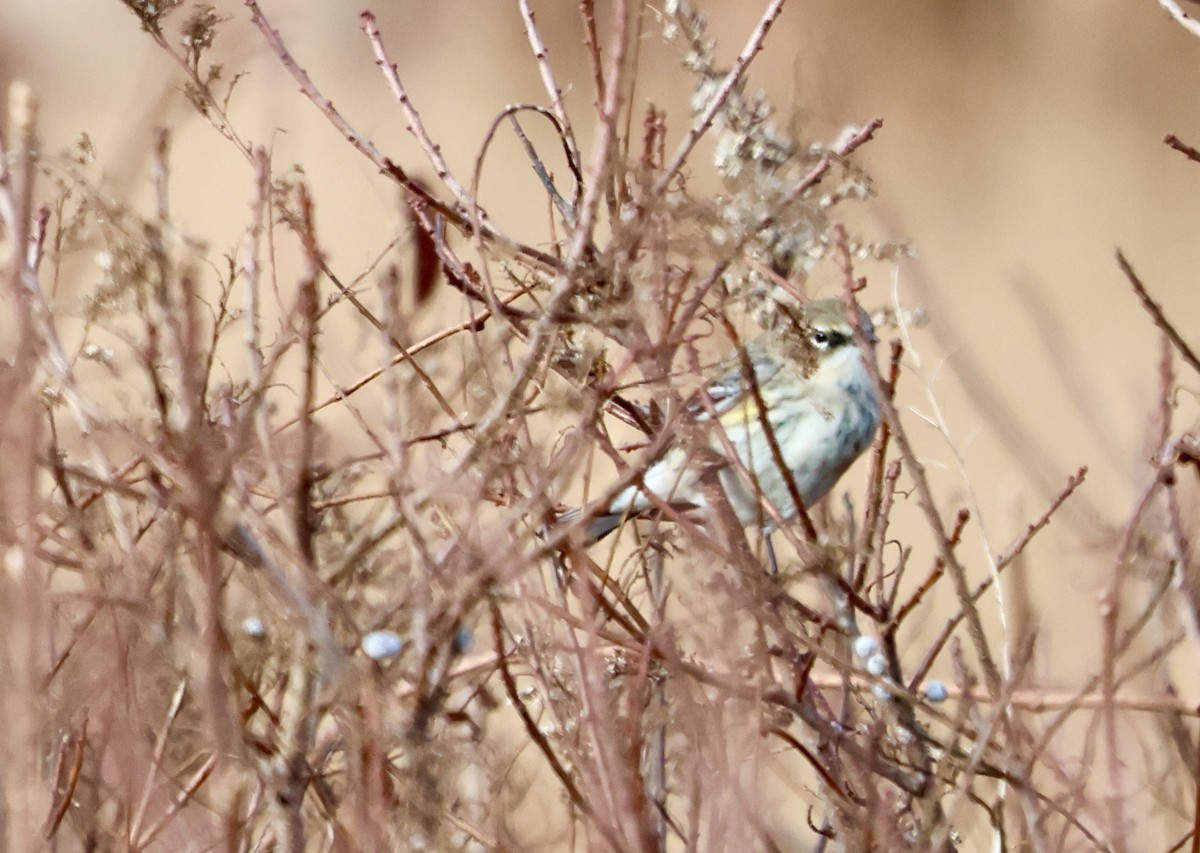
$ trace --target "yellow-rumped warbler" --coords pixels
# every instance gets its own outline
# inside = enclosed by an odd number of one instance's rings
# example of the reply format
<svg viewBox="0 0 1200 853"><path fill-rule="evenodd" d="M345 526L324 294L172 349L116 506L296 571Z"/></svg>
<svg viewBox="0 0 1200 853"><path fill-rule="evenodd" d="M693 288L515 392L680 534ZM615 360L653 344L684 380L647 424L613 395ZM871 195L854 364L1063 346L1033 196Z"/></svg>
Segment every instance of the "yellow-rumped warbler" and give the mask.
<svg viewBox="0 0 1200 853"><path fill-rule="evenodd" d="M806 509L824 497L854 460L870 445L880 420L879 403L864 360L875 356L858 348L843 300L821 299L796 307L781 306L770 328L723 360L705 390L711 406L700 397L689 405L686 416L702 428L707 422L714 433L703 442L726 460L725 444L716 431L722 430L746 471L726 463L719 468L720 483L736 516L743 525L760 523L768 533L776 527L762 508L760 494L788 521L798 514L787 479L792 479ZM696 461L694 448L676 440L646 469L638 483L623 490L586 525L586 541L593 542L615 530L623 521L652 511L656 504L646 496L652 493L660 502L687 509L707 509L700 476L712 464ZM784 465L777 464L753 389L755 385L767 409L769 425ZM860 326L873 344L876 340L869 317L858 307ZM577 509L561 517L564 522L582 513ZM753 371L753 384L747 379L745 364ZM714 412L720 427L710 424Z"/></svg>

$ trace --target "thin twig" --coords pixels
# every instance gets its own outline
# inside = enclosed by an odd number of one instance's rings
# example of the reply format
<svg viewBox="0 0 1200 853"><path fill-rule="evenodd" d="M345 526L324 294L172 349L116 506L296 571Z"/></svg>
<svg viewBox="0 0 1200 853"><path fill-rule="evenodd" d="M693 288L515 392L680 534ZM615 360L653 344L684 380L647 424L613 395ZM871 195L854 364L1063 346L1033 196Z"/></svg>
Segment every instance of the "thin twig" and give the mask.
<svg viewBox="0 0 1200 853"><path fill-rule="evenodd" d="M1159 4L1177 23L1194 36L1200 37L1200 21L1198 21L1180 7L1176 0L1158 0Z"/></svg>
<svg viewBox="0 0 1200 853"><path fill-rule="evenodd" d="M149 827L141 837L136 840L135 849L143 849L160 834L170 822L196 794L215 768L217 759L215 755L210 755L185 783L180 791L171 801L168 807L155 823Z"/></svg>
<svg viewBox="0 0 1200 853"><path fill-rule="evenodd" d="M975 605L964 568L950 542L950 537L939 513L923 465L917 458L905 431L894 402L888 394L887 385L873 359L864 359L887 423L916 489L918 503L934 535L936 546L950 574L962 612L967 620L969 633L990 691L995 698L1003 693L1000 673L989 646L979 610ZM847 272L843 283L848 315L855 318L853 293L858 285L851 272ZM839 225L835 227L835 242L844 260L844 266L847 271L850 265L848 239L844 228ZM863 351L869 351L870 345L865 332L856 322L854 328L856 342Z"/></svg>
<svg viewBox="0 0 1200 853"><path fill-rule="evenodd" d="M717 318L734 344L742 376L754 400L754 409L767 441L773 464L784 481L798 518L809 542L814 543L818 540L817 532L800 492L791 468L787 465L770 419L771 411L763 398L754 367L745 349L738 341L736 330L731 322L722 314ZM751 477L755 491L761 492L761 487ZM712 417L714 423L720 423L720 418ZM748 423L745 428L750 429Z"/></svg>
<svg viewBox="0 0 1200 853"><path fill-rule="evenodd" d="M708 130L728 98L740 84L750 64L762 49L768 33L781 12L785 0L773 0L760 17L758 23L721 84L713 94L705 108L697 118L687 136L681 142L671 160L658 177L651 191L652 195L657 196L665 192L700 139Z"/></svg>
<svg viewBox="0 0 1200 853"><path fill-rule="evenodd" d="M533 326L524 355L515 366L507 389L496 396L496 400L481 419L479 438L454 464L451 470L458 476L475 463L479 455L490 447L490 435L508 416L530 381L534 371L543 360L558 327L557 318L582 283L576 278L592 246L592 239L606 176L611 168L615 128L621 104L620 91L629 26L626 0L615 0L613 9L614 27L606 96L593 139L593 154L585 174L585 190L564 262L543 308L544 314Z"/></svg>
<svg viewBox="0 0 1200 853"><path fill-rule="evenodd" d="M528 38L547 94L550 99L553 112L566 151L569 166L576 179L572 194L572 205L577 204L582 190L582 182L580 172L580 155L571 123L562 98L562 93L555 80L548 59L548 51L537 27L534 14L529 0L520 0L519 5Z"/></svg>
<svg viewBox="0 0 1200 853"><path fill-rule="evenodd" d="M439 212L461 229L471 232L475 230L471 225L469 217L438 199L401 167L383 154L370 139L358 132L320 91L286 46L278 30L274 29L255 0L244 0L251 13L251 21L259 30L276 56L298 84L302 93L317 107L354 148L369 159L378 168L402 186L408 199L417 199ZM557 269L560 263L554 256L519 243L504 235L485 220L482 228L487 237L502 246L549 269ZM469 209L476 212L476 207L471 205Z"/></svg>
<svg viewBox="0 0 1200 853"><path fill-rule="evenodd" d="M1190 160L1194 162L1200 162L1200 150L1182 141L1174 134L1168 134L1164 137L1163 142L1170 147L1184 154Z"/></svg>
<svg viewBox="0 0 1200 853"><path fill-rule="evenodd" d="M1050 523L1052 517L1063 503L1067 500L1084 481L1088 472L1087 466L1081 466L1074 475L1069 478L1067 483L1054 498L1044 512L1034 521L1030 523L1020 537L1002 554L998 557L996 562L997 570L1001 570L1019 556L1037 533Z"/></svg>
<svg viewBox="0 0 1200 853"><path fill-rule="evenodd" d="M529 737L545 757L551 769L559 780L574 805L583 814L590 815L592 810L588 800L581 792L567 769L559 759L553 747L530 714L517 688L516 682L508 666L504 638L505 630L498 605L494 599L489 599L490 620L496 651L497 669L509 700L517 712ZM621 849L621 845L602 821L597 827L615 849Z"/></svg>
<svg viewBox="0 0 1200 853"><path fill-rule="evenodd" d="M146 777L142 792L129 827L128 837L131 850L138 850L137 843L150 801L155 781L164 757L171 729L183 705L187 684L186 680L180 680L167 711L166 718L157 736L150 764L146 772Z"/></svg>
<svg viewBox="0 0 1200 853"><path fill-rule="evenodd" d="M506 108L504 112L523 147L539 180L543 185L563 220L569 228L574 223L574 209L571 203L567 202L558 191L548 170L538 155L536 150L523 130L515 114L519 110L526 109L545 116L554 123L554 116L543 109L529 105L517 105ZM581 186L579 173L574 171L576 188L573 195L577 195ZM565 136L562 136L561 126L555 123L555 127L559 130L561 138L565 141Z"/></svg>
<svg viewBox="0 0 1200 853"><path fill-rule="evenodd" d="M392 358L388 366L374 369L350 384L339 389L336 393L313 405L312 409L308 412L309 416L329 406L343 401L377 379L388 369L410 361L419 352L464 331L474 331L481 327L492 315L490 310L484 309L475 318L445 328L423 340L410 346ZM282 432L300 421L301 414L275 427L275 433ZM517 292L502 298L502 303L507 304L526 294Z"/></svg>
<svg viewBox="0 0 1200 853"><path fill-rule="evenodd" d="M73 742L72 761L65 786L61 792L57 792L58 800L53 811L48 820L44 834L47 840L53 839L67 813L75 802L75 794L81 773L87 741L89 713L85 706L78 731L69 740ZM60 780L59 774L55 773L55 782Z"/></svg>
<svg viewBox="0 0 1200 853"><path fill-rule="evenodd" d="M1160 305L1151 298L1145 286L1137 275L1121 250L1118 249L1116 256L1119 265L1146 310L1151 316L1156 326L1164 332L1192 369L1200 374L1200 359L1186 342L1175 328L1167 319Z"/></svg>
<svg viewBox="0 0 1200 853"><path fill-rule="evenodd" d="M1101 710L1107 757L1106 768L1108 772L1108 791L1105 797L1110 825L1110 837L1113 841L1114 849L1120 853L1128 849L1125 842L1129 827L1125 813L1126 798L1122 782L1122 769L1124 765L1121 755L1117 730L1116 686L1115 671L1117 657L1116 632L1120 611L1115 598L1120 589L1120 580L1115 576L1112 586L1103 596L1100 607L1103 643L1101 655L1101 686L1104 699ZM1122 574L1122 567L1118 568L1114 575Z"/></svg>
<svg viewBox="0 0 1200 853"><path fill-rule="evenodd" d="M934 561L934 566L930 573L892 618L892 625L897 627L901 625L910 613L923 601L925 596L936 584L944 574L945 565L943 560L940 556ZM955 521L954 527L949 541L953 547L957 547L959 543L966 524L970 518L970 512L965 509L960 509Z"/></svg>
<svg viewBox="0 0 1200 853"><path fill-rule="evenodd" d="M432 139L425 128L419 114L399 77L397 67L388 57L375 16L369 11L363 11L360 16L362 28L372 48L376 61L404 114L408 128L433 166L440 181L455 197L458 203L473 221L489 223L488 217L478 206L477 197L469 193L463 185L455 178L438 145Z"/></svg>

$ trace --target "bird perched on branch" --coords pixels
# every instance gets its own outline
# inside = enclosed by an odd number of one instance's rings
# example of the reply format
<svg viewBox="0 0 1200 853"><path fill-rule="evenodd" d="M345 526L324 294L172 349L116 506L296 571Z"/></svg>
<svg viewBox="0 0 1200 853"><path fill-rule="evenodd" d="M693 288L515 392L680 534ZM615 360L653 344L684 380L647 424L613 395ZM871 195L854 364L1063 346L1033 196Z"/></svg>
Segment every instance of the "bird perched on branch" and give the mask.
<svg viewBox="0 0 1200 853"><path fill-rule="evenodd" d="M682 510L707 510L701 478L718 460L720 485L741 525L760 524L768 534L777 527L772 514L764 507L763 499L785 524L797 515L796 494L806 510L826 495L853 461L871 444L880 420L880 404L865 360L873 359L874 329L867 314L855 305L855 324L842 299L820 299L798 306L780 306L768 329L717 364L711 379L689 405L685 417L707 433L702 441L689 444L676 438L635 483L617 494L608 505L572 510L560 516L560 524L586 515L585 538L589 545L612 532L627 520L647 514L663 504ZM729 448L740 462L731 462Z"/></svg>

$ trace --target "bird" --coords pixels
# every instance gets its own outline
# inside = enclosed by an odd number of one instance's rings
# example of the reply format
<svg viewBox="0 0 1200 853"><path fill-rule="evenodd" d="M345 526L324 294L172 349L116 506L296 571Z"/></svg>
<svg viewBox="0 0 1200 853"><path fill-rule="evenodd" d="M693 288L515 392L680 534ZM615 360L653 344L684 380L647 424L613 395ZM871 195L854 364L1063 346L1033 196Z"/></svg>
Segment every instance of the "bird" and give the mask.
<svg viewBox="0 0 1200 853"><path fill-rule="evenodd" d="M855 304L858 326L868 347L860 347L843 298L824 298L797 305L780 305L763 332L740 348L736 347L712 370L712 377L690 402L682 416L701 431L700 445L713 452L696 453L697 442L685 442L678 434L632 485L619 492L608 504L571 510L559 516L560 525L585 517L584 540L590 545L609 535L628 520L654 513L661 504L706 515L710 509L701 482L717 459L720 484L740 525L759 525L767 536L777 527L763 507L760 495L774 507L785 524L798 515L790 480L806 509L819 502L872 442L880 422L881 408L867 359L874 359L875 330L867 313ZM768 422L783 464L779 465L759 411L758 399L766 405ZM726 448L731 448L743 464L731 465Z"/></svg>

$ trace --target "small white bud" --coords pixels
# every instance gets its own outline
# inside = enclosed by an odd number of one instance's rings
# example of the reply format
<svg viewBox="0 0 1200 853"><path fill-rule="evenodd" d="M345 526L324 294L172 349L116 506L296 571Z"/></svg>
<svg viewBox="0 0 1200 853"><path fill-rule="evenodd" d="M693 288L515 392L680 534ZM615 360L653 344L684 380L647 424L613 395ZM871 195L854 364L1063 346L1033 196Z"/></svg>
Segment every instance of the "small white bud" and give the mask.
<svg viewBox="0 0 1200 853"><path fill-rule="evenodd" d="M944 702L948 697L948 691L944 683L938 680L928 682L924 691L926 699L931 702L936 703Z"/></svg>
<svg viewBox="0 0 1200 853"><path fill-rule="evenodd" d="M241 624L241 629L242 633L249 637L256 639L264 638L267 633L265 626L259 617L250 616L243 620Z"/></svg>
<svg viewBox="0 0 1200 853"><path fill-rule="evenodd" d="M364 636L361 642L361 646L365 654L373 660L381 660L392 657L400 653L404 645L404 639L394 632L386 630L380 630L371 632Z"/></svg>
<svg viewBox="0 0 1200 853"><path fill-rule="evenodd" d="M878 642L873 636L867 635L861 635L856 637L853 643L853 650L855 655L862 659L868 658L878 650L879 646Z"/></svg>
<svg viewBox="0 0 1200 853"><path fill-rule="evenodd" d="M886 657L880 653L876 653L867 659L865 667L870 674L877 677L881 677L887 672L888 664Z"/></svg>

